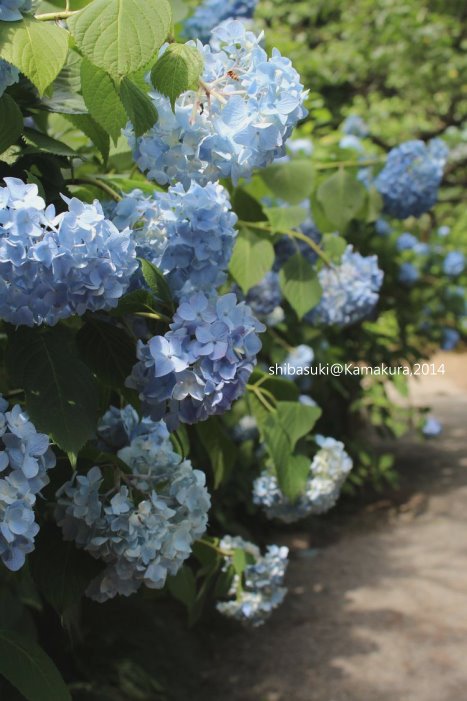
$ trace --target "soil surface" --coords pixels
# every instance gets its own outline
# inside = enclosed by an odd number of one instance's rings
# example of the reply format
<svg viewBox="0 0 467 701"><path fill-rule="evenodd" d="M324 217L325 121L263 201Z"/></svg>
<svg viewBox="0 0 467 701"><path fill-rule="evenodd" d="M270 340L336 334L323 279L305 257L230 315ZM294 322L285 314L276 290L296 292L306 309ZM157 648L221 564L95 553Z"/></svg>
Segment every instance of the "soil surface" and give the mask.
<svg viewBox="0 0 467 701"><path fill-rule="evenodd" d="M446 363L446 375L426 378L412 385L411 402L430 406L445 428L440 438L422 442L413 436L398 443L397 454L402 480L400 489L330 524L330 545L316 546L310 533L298 532L287 537L292 550L287 582L289 593L285 603L264 627L251 631L228 628L212 640L212 653L199 696L205 701L456 701L467 697L467 356L446 354L434 360Z"/></svg>

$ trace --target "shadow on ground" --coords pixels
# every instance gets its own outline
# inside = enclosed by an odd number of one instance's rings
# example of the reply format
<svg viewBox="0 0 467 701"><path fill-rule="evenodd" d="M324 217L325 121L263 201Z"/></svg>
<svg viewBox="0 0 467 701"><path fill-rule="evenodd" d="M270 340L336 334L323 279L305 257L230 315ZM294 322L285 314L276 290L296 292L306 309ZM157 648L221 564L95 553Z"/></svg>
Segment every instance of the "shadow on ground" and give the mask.
<svg viewBox="0 0 467 701"><path fill-rule="evenodd" d="M434 411L445 427L442 437L424 444L409 438L398 445L398 465L403 478L399 492L356 513L347 515L335 528L340 534L329 547L299 549L310 534L297 534L288 577L289 595L285 604L265 627L249 632L228 627L212 635L209 641L210 660L205 667L197 701L420 701L460 701L467 687L467 446L467 395L453 382L432 386L425 384L415 391L415 401L434 404Z"/></svg>

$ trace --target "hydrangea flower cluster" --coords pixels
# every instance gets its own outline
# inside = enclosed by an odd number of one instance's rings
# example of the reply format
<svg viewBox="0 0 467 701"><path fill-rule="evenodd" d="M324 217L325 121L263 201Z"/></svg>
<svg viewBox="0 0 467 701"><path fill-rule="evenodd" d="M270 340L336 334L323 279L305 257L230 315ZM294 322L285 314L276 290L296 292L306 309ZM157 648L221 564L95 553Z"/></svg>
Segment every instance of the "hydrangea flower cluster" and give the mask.
<svg viewBox="0 0 467 701"><path fill-rule="evenodd" d="M255 11L258 0L204 0L196 9L192 16L187 19L184 24L183 34L186 38L197 39L205 43L209 41L212 29L226 20L231 19L251 19Z"/></svg>
<svg viewBox="0 0 467 701"><path fill-rule="evenodd" d="M279 282L279 276L277 272L269 271L260 282L249 290L246 296L246 301L255 315L263 319L268 323L268 316L272 314L277 307L279 307L282 301L282 293Z"/></svg>
<svg viewBox="0 0 467 701"><path fill-rule="evenodd" d="M313 322L329 325L345 326L361 320L370 314L378 300L383 278L383 273L378 267L378 260L376 255L365 257L354 251L350 244L346 249L338 266L325 266L319 272L319 279L323 292L319 304L307 314L306 319Z"/></svg>
<svg viewBox="0 0 467 701"><path fill-rule="evenodd" d="M403 262L399 267L398 276L398 280L403 284L407 286L411 286L419 279L420 275L419 271L413 263L409 262Z"/></svg>
<svg viewBox="0 0 467 701"><path fill-rule="evenodd" d="M276 258L275 269L280 269L287 260L295 254L300 253L310 264L314 264L318 257L315 251L305 241L287 236L281 236L275 247ZM300 225L299 230L307 236L311 240L318 244L323 236L314 223L310 212L306 220ZM308 203L302 203L305 205L309 207Z"/></svg>
<svg viewBox="0 0 467 701"><path fill-rule="evenodd" d="M32 13L36 8L38 4L38 0L0 0L0 21L8 21L8 22L21 20L24 14Z"/></svg>
<svg viewBox="0 0 467 701"><path fill-rule="evenodd" d="M139 341L137 349L138 360L126 385L137 390L145 408L154 418L165 418L172 427L180 421L191 424L207 419L210 415L224 413L243 392L256 362L256 355L260 349L261 344L257 334L266 328L251 313L250 309L244 302L238 303L235 294L231 293L218 297L208 298L204 293L197 293L182 299L167 333L150 339L147 344Z"/></svg>
<svg viewBox="0 0 467 701"><path fill-rule="evenodd" d="M195 291L210 291L226 281L226 271L232 252L236 234L235 225L238 217L232 212L228 191L219 184L209 183L204 187L193 182L186 192L181 184L170 187L167 192L155 192L150 198L137 189L112 207L111 218L119 230L126 227L134 228L137 255L150 261L159 268L166 277L171 291L176 297Z"/></svg>
<svg viewBox="0 0 467 701"><path fill-rule="evenodd" d="M280 490L276 476L264 471L254 482L253 489L253 502L263 508L267 517L271 519L275 518L287 523L293 522L310 515L322 514L334 506L339 496L342 486L352 467L352 461L344 449L343 443L332 438L326 438L322 436L315 436L319 449L310 465L310 470L304 493L300 495L296 502L291 502Z"/></svg>
<svg viewBox="0 0 467 701"><path fill-rule="evenodd" d="M39 531L39 527L35 521L34 510L37 495L49 482L47 471L56 465L55 456L51 449L47 435L38 433L26 414L18 404L8 410L9 404L0 394L0 557L8 570L17 571L24 565L26 555L33 551L35 537Z"/></svg>
<svg viewBox="0 0 467 701"><path fill-rule="evenodd" d="M441 348L448 351L452 350L456 347L460 340L460 336L459 332L455 329L447 327L442 328Z"/></svg>
<svg viewBox="0 0 467 701"><path fill-rule="evenodd" d="M312 348L305 344L301 344L294 348L289 352L281 366L283 369L282 375L292 379L298 376L304 376L304 368L309 368L314 359L314 352Z"/></svg>
<svg viewBox="0 0 467 701"><path fill-rule="evenodd" d="M428 415L422 428L423 435L428 438L435 437L441 434L442 430L442 424L433 416Z"/></svg>
<svg viewBox="0 0 467 701"><path fill-rule="evenodd" d="M150 588L160 589L164 586L167 576L176 574L191 552L193 542L203 534L206 529L210 498L205 486L205 474L193 469L189 460L184 460L173 450L168 431L163 421L156 423L147 418L140 420L133 409L128 406L120 411L113 408L104 416L99 425L100 438L108 445L116 447L126 440L126 444L117 451L117 456L129 467L129 473L120 475L125 484L103 492L104 477L100 468L94 465L86 475L78 475L63 485L57 493L56 520L62 529L65 540L72 541L96 558L106 563L106 567L89 585L86 594L97 601L102 602L119 594L127 596L137 591L143 583Z"/></svg>
<svg viewBox="0 0 467 701"><path fill-rule="evenodd" d="M7 87L8 87L19 81L19 73L18 69L6 61L0 58L0 98L3 95ZM0 7L0 13L1 11L1 5Z"/></svg>
<svg viewBox="0 0 467 701"><path fill-rule="evenodd" d="M225 601L219 601L216 606L217 610L222 614L248 625L256 627L262 625L269 617L274 609L278 607L284 600L287 590L283 585L284 578L287 565L288 548L284 546L271 545L267 547L265 554L261 555L259 548L254 544L237 537L227 535L220 541L219 548L229 553L225 557L224 571L233 570L232 563L235 550L245 551L248 563L242 575L234 574L231 587L228 593L229 599Z"/></svg>
<svg viewBox="0 0 467 701"><path fill-rule="evenodd" d="M364 120L359 116L357 115L349 115L344 121L341 128L344 134L354 136L359 138L363 138L367 136L369 132L368 126Z"/></svg>
<svg viewBox="0 0 467 701"><path fill-rule="evenodd" d="M422 141L416 140L405 142L390 151L385 166L375 180L375 186L383 197L385 213L399 219L404 219L410 216L419 216L430 209L436 203L439 186L441 182L448 153L448 149L440 139L434 139L426 145Z"/></svg>
<svg viewBox="0 0 467 701"><path fill-rule="evenodd" d="M450 251L446 256L443 262L443 271L447 276L451 277L455 277L459 275L464 271L465 263L465 258L463 253L459 251Z"/></svg>
<svg viewBox="0 0 467 701"><path fill-rule="evenodd" d="M156 92L150 93L159 115L158 123L142 137L136 139L131 124L126 131L137 165L152 179L161 184L181 182L187 190L193 180L203 185L227 176L236 184L240 177L249 177L254 169L263 167L285 153L285 143L298 121L307 114L303 105L306 95L298 75L290 61L274 49L270 59L260 44L261 38L246 30L241 21L228 20L214 29L210 45L189 42L202 53L205 65L202 79L203 87L196 91L187 91L178 98L173 112L168 98Z"/></svg>
<svg viewBox="0 0 467 701"><path fill-rule="evenodd" d="M253 415L245 415L241 417L233 428L232 433L235 440L240 443L250 440L255 440L259 435L257 420Z"/></svg>
<svg viewBox="0 0 467 701"><path fill-rule="evenodd" d="M64 198L69 210L57 216L53 205L46 207L35 184L28 185L16 178L5 178L6 187L0 189L0 317L13 324L30 326L42 324L54 325L61 319L91 311L114 308L128 287L131 275L137 268L135 249L129 230L119 232L113 223L105 219L101 206L97 200L92 204L85 204L75 198Z"/></svg>

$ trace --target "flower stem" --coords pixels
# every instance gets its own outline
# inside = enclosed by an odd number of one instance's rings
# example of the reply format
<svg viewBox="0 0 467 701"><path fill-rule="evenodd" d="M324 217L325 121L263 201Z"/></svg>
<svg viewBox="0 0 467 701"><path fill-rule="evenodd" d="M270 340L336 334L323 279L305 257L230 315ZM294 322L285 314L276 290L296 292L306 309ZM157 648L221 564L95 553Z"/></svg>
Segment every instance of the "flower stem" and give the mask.
<svg viewBox="0 0 467 701"><path fill-rule="evenodd" d="M312 165L318 171L337 168L356 168L368 166L375 165L385 162L386 157L379 157L379 158L359 160L359 161L348 160L323 163L318 163Z"/></svg>
<svg viewBox="0 0 467 701"><path fill-rule="evenodd" d="M70 184L76 184L91 185L95 187L100 189L112 198L113 200L118 201L122 200L122 196L114 189L106 183L101 180L97 178L85 177L84 176L69 181Z"/></svg>
<svg viewBox="0 0 467 701"><path fill-rule="evenodd" d="M78 13L79 10L72 11L68 10L63 10L65 11L61 11L54 13L48 13L35 15L35 19L41 21L52 21L63 20L68 18Z"/></svg>
<svg viewBox="0 0 467 701"><path fill-rule="evenodd" d="M238 224L247 228L252 228L261 231L266 231L275 234L285 235L302 241L308 245L325 263L327 266L332 267L331 261L318 245L310 238L301 232L289 229L281 229L273 228L271 225L264 222L250 222L239 220Z"/></svg>

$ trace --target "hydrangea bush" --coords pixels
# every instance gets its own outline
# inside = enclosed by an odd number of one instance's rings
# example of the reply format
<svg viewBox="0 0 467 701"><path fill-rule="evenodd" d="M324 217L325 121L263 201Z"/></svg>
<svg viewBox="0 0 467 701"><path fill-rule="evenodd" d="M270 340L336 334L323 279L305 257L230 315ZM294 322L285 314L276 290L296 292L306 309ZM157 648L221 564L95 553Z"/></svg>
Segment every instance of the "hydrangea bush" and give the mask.
<svg viewBox="0 0 467 701"><path fill-rule="evenodd" d="M137 16L131 0L72 2L63 9L17 0L0 0L0 392L0 591L16 598L5 644L17 645L17 635L34 658L32 607L41 643L50 625L64 654L56 660L65 682L45 652L38 659L58 701L70 699L67 683L84 701L109 697L108 663L83 651L94 633L118 622L126 606L141 606L146 621L157 621L162 641L184 609L192 625L210 611L252 626L263 624L286 597L288 548L276 544L270 521L289 523L322 515L353 490L395 481L391 455L370 452L366 427L397 438L411 425L430 438L441 432L437 419L393 404L388 387L405 392L406 377L329 376L325 368L360 364L416 366L438 348L452 351L466 339L465 258L461 226L437 198L451 167L450 139L414 140L386 145L375 139L363 115L350 114L313 133L316 95L308 93L291 61L280 53L252 21L255 2L205 2L192 12L174 17L168 0L140 0ZM122 682L127 701L154 699L152 680L134 693ZM140 663L112 656L122 675L129 663L132 680L145 678ZM0 659L0 670L14 686L23 674L20 662L14 676ZM128 31L123 38L116 33L122 16Z"/></svg>

